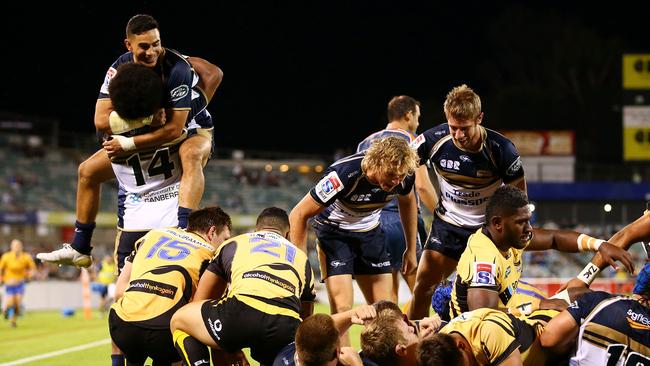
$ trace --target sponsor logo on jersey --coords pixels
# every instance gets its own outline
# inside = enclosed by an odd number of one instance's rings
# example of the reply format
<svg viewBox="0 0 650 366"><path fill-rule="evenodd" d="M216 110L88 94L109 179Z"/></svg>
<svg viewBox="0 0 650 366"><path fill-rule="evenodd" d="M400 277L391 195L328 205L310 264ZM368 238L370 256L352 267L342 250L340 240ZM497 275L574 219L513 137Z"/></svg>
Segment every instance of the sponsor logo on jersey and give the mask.
<svg viewBox="0 0 650 366"><path fill-rule="evenodd" d="M144 292L171 299L173 299L177 291L177 287L172 285L167 284L156 281L143 279L137 279L130 282L127 291Z"/></svg>
<svg viewBox="0 0 650 366"><path fill-rule="evenodd" d="M219 332L221 331L223 326L222 325L221 321L218 319L214 321L212 321L209 317L208 319L208 323L212 332L212 333L218 340L222 340L221 339L218 333Z"/></svg>
<svg viewBox="0 0 650 366"><path fill-rule="evenodd" d="M440 167L444 169L449 169L456 170L456 171L460 169L460 162L458 161L447 159L441 159L440 162Z"/></svg>
<svg viewBox="0 0 650 366"><path fill-rule="evenodd" d="M513 176L519 173L519 172L522 168L522 164L521 159L519 156L510 166L507 170L506 173L507 175L512 176Z"/></svg>
<svg viewBox="0 0 650 366"><path fill-rule="evenodd" d="M340 267L345 265L346 263L341 261L335 260L330 262L330 265L335 268Z"/></svg>
<svg viewBox="0 0 650 366"><path fill-rule="evenodd" d="M170 94L170 98L172 102L175 102L182 99L183 98L189 94L190 88L186 85L183 84L171 90Z"/></svg>
<svg viewBox="0 0 650 366"><path fill-rule="evenodd" d="M641 330L650 330L650 319L643 314L634 312L630 309L628 309L627 314L627 320L631 328Z"/></svg>
<svg viewBox="0 0 650 366"><path fill-rule="evenodd" d="M112 67L110 67L107 72L103 83L99 91L103 94L109 94L108 87L112 78L113 78L116 73L116 69Z"/></svg>
<svg viewBox="0 0 650 366"><path fill-rule="evenodd" d="M511 267L509 266L508 266L505 271L505 275L506 277L510 275L511 271Z"/></svg>
<svg viewBox="0 0 650 366"><path fill-rule="evenodd" d="M386 262L374 263L370 262L370 265L373 267L377 268L381 268L390 266L390 261L384 261Z"/></svg>
<svg viewBox="0 0 650 366"><path fill-rule="evenodd" d="M410 147L413 149L418 149L421 144L425 142L426 139L424 135L423 134L419 134L410 144Z"/></svg>
<svg viewBox="0 0 650 366"><path fill-rule="evenodd" d="M476 176L481 178L490 177L494 175L492 171L488 170L477 170L476 172Z"/></svg>
<svg viewBox="0 0 650 366"><path fill-rule="evenodd" d="M464 155L460 155L459 157L461 161L466 162L472 162L472 161L468 156Z"/></svg>
<svg viewBox="0 0 650 366"><path fill-rule="evenodd" d="M337 173L333 171L326 176L317 184L315 192L320 199L325 202L334 197L337 193L343 189L343 185Z"/></svg>
<svg viewBox="0 0 650 366"><path fill-rule="evenodd" d="M496 285L495 276L495 264L482 262L475 262L474 264L475 270L474 283L481 285Z"/></svg>
<svg viewBox="0 0 650 366"><path fill-rule="evenodd" d="M126 200L133 204L138 204L142 202L142 198L139 194L135 193L128 193L127 196Z"/></svg>

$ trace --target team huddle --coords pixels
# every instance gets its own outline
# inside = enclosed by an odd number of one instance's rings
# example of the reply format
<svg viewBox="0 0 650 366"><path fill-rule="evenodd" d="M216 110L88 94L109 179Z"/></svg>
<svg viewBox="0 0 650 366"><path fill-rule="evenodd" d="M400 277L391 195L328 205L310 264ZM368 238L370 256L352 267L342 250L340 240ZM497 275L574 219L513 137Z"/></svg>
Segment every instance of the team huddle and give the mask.
<svg viewBox="0 0 650 366"><path fill-rule="evenodd" d="M222 70L205 60L162 47L157 21L149 15L136 15L127 23L125 44L128 50L109 67L96 104L95 125L105 136L102 148L79 166L76 219L74 241L53 252L36 255L42 261L86 267L92 263L91 244L101 183L116 177L119 184L116 262L120 273L109 318L113 365L142 365L150 357L155 365L249 365L242 348L250 348L250 356L263 365L538 365L567 363L575 365L650 365L650 263L639 272L632 296L593 292L587 288L602 268L623 265L631 274L635 270L628 249L634 243L650 240L650 213L645 214L605 241L572 231L532 228L523 166L515 145L503 135L482 126L484 116L479 96L465 84L450 90L443 105L447 122L417 134L421 103L406 95L396 96L388 103L386 128L361 139L356 153L335 161L290 212L271 206L258 215L254 232L231 237L232 218L218 206L199 208L204 186L203 169L213 149L213 122L206 108L222 80ZM521 280L524 274L523 251L595 252L592 262L556 295L546 294ZM327 290L331 314L313 314L314 276L307 254L308 224L315 231L322 280ZM405 311L397 307L400 276L404 277L412 296ZM359 351L351 348L348 330L354 323L362 326ZM368 305L354 307L353 281L357 282ZM434 216L428 234L420 211L426 209ZM429 168L437 180L437 190L430 181Z"/></svg>

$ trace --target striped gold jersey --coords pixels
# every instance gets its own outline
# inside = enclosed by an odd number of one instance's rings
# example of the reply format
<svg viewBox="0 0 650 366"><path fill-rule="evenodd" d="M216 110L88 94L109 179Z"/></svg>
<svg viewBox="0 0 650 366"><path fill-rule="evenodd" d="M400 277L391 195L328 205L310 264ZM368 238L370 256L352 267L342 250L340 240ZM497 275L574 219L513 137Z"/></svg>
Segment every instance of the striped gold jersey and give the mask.
<svg viewBox="0 0 650 366"><path fill-rule="evenodd" d="M201 271L205 269L216 249L209 243L199 236L179 228L168 228L150 231L136 243L134 252L126 260L132 263L132 267L129 285L124 294L112 307L120 318L125 321L137 323L141 327L151 329L167 329L172 315L176 310L190 301L196 289Z"/></svg>
<svg viewBox="0 0 650 366"><path fill-rule="evenodd" d="M237 236L221 246L210 263L207 269L227 281L229 285L224 298L236 297L240 301L264 313L275 315L283 315L299 318L301 301L313 301L315 297L313 277L313 273L306 254L280 235L270 231L258 231Z"/></svg>

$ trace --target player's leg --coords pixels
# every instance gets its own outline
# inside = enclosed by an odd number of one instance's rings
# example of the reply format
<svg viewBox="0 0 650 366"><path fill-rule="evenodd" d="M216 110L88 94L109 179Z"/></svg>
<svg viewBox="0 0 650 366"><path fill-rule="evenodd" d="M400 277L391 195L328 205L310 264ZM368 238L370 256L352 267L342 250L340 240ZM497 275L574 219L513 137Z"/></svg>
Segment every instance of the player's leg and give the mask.
<svg viewBox="0 0 650 366"><path fill-rule="evenodd" d="M413 297L408 314L409 319L421 319L429 315L429 309L431 305L431 298L436 286L453 273L457 265L457 261L433 250L424 250L418 269L413 293Z"/></svg>
<svg viewBox="0 0 650 366"><path fill-rule="evenodd" d="M203 168L209 159L212 149L212 130L199 129L196 134L187 138L180 146L179 153L183 170L181 181L179 196L179 206L178 211L179 227L185 228L187 225L187 219L192 210L198 210L204 190L204 179Z"/></svg>
<svg viewBox="0 0 650 366"><path fill-rule="evenodd" d="M188 365L198 365L204 363L209 364L210 356L209 351L207 347L221 349L214 338L219 337L219 333L222 329L222 323L218 314L213 320L210 313L211 308L217 308L217 301L211 300L194 302L187 304L174 313L170 325L174 344L179 354ZM209 324L214 335L214 337L209 333L206 324ZM207 306L205 316L203 310L204 305Z"/></svg>
<svg viewBox="0 0 650 366"><path fill-rule="evenodd" d="M95 220L98 213L102 183L115 177L107 154L103 149L98 151L79 165L78 172L77 192L75 233L71 244L64 243L63 248L49 253L37 253L37 258L43 261L67 265L73 265L86 268L92 264L92 259L90 255L92 248L90 244L95 225Z"/></svg>
<svg viewBox="0 0 650 366"><path fill-rule="evenodd" d="M385 210L381 212L381 227L384 233L385 240L387 249L390 254L391 276L391 302L398 303L398 298L401 274L400 273L403 253L406 247L406 244L403 230L398 212L387 211Z"/></svg>
<svg viewBox="0 0 650 366"><path fill-rule="evenodd" d="M326 286L330 307L331 314L341 313L352 309L354 301L354 293L351 274L341 274L339 275L329 276L324 280ZM340 334L341 347L350 346L350 341L348 332L347 331Z"/></svg>
<svg viewBox="0 0 650 366"><path fill-rule="evenodd" d="M381 300L391 300L393 291L392 282L392 263L386 234L381 226L367 232L354 233L357 244L353 246L356 256L354 263L354 273L357 283L365 298L367 303L371 304ZM405 242L403 247L399 244L393 249L403 253L405 247ZM397 230L391 232L395 234L401 233ZM394 237L392 242L397 242Z"/></svg>

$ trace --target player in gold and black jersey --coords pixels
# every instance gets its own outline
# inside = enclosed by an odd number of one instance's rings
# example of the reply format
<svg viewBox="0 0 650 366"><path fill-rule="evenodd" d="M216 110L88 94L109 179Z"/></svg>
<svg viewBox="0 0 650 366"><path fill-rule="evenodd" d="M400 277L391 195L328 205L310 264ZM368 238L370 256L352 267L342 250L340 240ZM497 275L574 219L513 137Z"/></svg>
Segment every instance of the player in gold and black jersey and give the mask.
<svg viewBox="0 0 650 366"><path fill-rule="evenodd" d="M218 207L210 207L193 212L189 217L189 225L187 230L172 228L152 230L137 242L134 252L127 259L116 286L116 295L117 301L112 307L109 317L109 326L112 339L123 352L129 365L143 365L147 357L151 357L156 365L170 364L181 360L174 347L169 325L174 312L191 301L198 284L200 275L221 243L230 237L231 221L230 217Z"/></svg>
<svg viewBox="0 0 650 366"><path fill-rule="evenodd" d="M197 299L214 299L194 302L183 307L173 316L171 325L174 335L174 343L188 365L197 365L209 362L208 345L214 349L233 353L250 346L252 357L264 365L271 365L277 353L284 347L293 341L296 330L302 319L313 311L314 292L313 273L306 254L287 239L289 231L289 221L287 213L281 209L273 207L263 210L258 217L255 232L239 235L221 246L201 278L196 295Z"/></svg>
<svg viewBox="0 0 650 366"><path fill-rule="evenodd" d="M630 255L626 251L607 242L569 231L540 229L531 227L530 222L531 214L525 193L517 188L508 184L497 189L488 203L486 210L486 225L470 236L467 245L458 262L456 279L453 285L450 304L450 317L454 318L464 312L484 307L505 310L510 307L514 311L528 314L538 306L543 309L556 308L561 311L567 306L568 302L562 307L547 299L530 285L521 292L520 279L523 270L522 257L524 250L543 250L554 249L565 252L576 252L580 250L598 251L612 266L618 259L632 274L633 266Z"/></svg>

